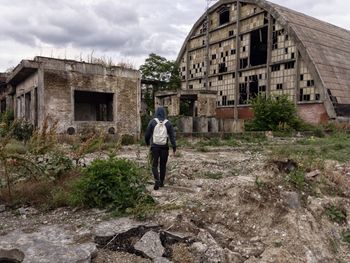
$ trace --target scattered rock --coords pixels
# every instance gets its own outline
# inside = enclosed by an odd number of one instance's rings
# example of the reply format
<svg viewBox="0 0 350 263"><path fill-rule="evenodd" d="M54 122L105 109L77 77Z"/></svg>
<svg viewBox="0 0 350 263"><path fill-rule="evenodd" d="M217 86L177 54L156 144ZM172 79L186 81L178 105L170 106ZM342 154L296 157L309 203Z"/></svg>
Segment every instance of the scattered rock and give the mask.
<svg viewBox="0 0 350 263"><path fill-rule="evenodd" d="M0 244L0 258L7 258L10 260L16 260L19 262L28 263L37 262L35 263L54 262L72 262L87 263L91 261L92 255L96 255L96 247L94 243L78 244L74 243L74 232L65 228L66 227L54 225L55 226L48 226L42 227L35 232L31 233L25 233L19 230L14 231L6 235L1 237ZM24 255L24 259L18 260L21 255Z"/></svg>
<svg viewBox="0 0 350 263"><path fill-rule="evenodd" d="M200 260L200 262L207 263L237 263L242 261L242 256L238 253L232 252L231 250L220 247L213 237L212 237L210 233L205 230L201 229L197 237L200 242L195 242L191 247L193 252Z"/></svg>
<svg viewBox="0 0 350 263"><path fill-rule="evenodd" d="M159 234L153 231L149 231L136 243L134 247L136 251L149 258L153 259L162 257L165 251L164 247L162 245Z"/></svg>
<svg viewBox="0 0 350 263"><path fill-rule="evenodd" d="M296 162L290 159L289 158L286 162L284 161L273 161L273 162L277 167L280 172L284 172L288 174L296 169L297 169L298 166Z"/></svg>
<svg viewBox="0 0 350 263"><path fill-rule="evenodd" d="M9 249L11 250L0 249L0 262L22 262L25 256L23 252L17 249Z"/></svg>
<svg viewBox="0 0 350 263"><path fill-rule="evenodd" d="M299 194L295 192L289 192L285 191L281 193L281 196L284 202L289 208L294 209L299 209L301 208L300 197L299 199Z"/></svg>
<svg viewBox="0 0 350 263"><path fill-rule="evenodd" d="M119 218L119 219L108 221L103 222L97 225L94 230L94 240L98 245L102 247L106 246L114 250L121 250L128 251L132 250L132 242L124 242L131 237L142 237L148 230L153 229L159 229L159 225L149 224L151 223L138 222L132 219L128 218Z"/></svg>
<svg viewBox="0 0 350 263"><path fill-rule="evenodd" d="M158 257L154 259L153 262L156 263L173 263L166 258L162 257Z"/></svg>
<svg viewBox="0 0 350 263"><path fill-rule="evenodd" d="M319 170L315 170L311 172L310 172L305 175L305 178L310 180L313 179L314 179L320 175L321 175L321 172Z"/></svg>
<svg viewBox="0 0 350 263"><path fill-rule="evenodd" d="M4 205L0 205L0 213L7 211L6 210L6 206Z"/></svg>

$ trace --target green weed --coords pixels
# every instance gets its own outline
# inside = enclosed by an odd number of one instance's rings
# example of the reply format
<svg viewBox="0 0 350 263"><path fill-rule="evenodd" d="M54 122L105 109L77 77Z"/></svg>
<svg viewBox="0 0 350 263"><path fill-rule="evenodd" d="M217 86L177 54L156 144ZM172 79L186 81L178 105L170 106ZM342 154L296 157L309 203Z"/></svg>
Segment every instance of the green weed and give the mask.
<svg viewBox="0 0 350 263"><path fill-rule="evenodd" d="M325 211L331 221L341 224L346 222L346 214L345 210L338 207L334 205L332 205L328 207L327 206L326 211Z"/></svg>

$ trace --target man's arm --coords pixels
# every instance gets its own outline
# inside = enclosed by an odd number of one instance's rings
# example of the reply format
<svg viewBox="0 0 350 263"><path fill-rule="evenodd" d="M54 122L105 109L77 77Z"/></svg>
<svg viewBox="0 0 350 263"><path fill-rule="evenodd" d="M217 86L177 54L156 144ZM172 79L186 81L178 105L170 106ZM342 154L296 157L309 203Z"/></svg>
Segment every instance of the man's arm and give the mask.
<svg viewBox="0 0 350 263"><path fill-rule="evenodd" d="M167 122L168 126L167 124L167 129L169 138L172 145L173 151L175 154L176 150L176 140L175 131L172 124L169 122Z"/></svg>
<svg viewBox="0 0 350 263"><path fill-rule="evenodd" d="M153 121L152 119L149 123L145 133L145 141L147 146L151 145L150 144L150 142L153 132L154 128Z"/></svg>

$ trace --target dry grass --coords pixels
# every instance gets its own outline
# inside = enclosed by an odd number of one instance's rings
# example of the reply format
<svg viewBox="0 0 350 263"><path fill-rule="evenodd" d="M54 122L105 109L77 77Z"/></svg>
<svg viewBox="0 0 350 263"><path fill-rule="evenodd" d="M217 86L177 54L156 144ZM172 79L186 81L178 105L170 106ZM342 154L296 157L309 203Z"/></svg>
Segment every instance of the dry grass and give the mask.
<svg viewBox="0 0 350 263"><path fill-rule="evenodd" d="M0 190L0 200L5 203L13 206L22 205L27 205L34 206L39 208L50 209L69 205L69 193L71 189L73 183L80 175L77 171L73 171L61 177L57 180L51 180L47 179L37 180L33 179L19 182L13 186L13 193L11 198L5 188Z"/></svg>

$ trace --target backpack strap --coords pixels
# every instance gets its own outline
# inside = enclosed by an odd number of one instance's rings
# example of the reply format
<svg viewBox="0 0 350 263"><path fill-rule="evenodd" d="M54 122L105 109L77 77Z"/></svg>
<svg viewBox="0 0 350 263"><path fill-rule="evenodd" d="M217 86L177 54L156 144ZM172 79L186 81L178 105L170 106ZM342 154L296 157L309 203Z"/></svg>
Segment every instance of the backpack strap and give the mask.
<svg viewBox="0 0 350 263"><path fill-rule="evenodd" d="M157 123L158 125L160 122L158 118L154 118L154 119Z"/></svg>
<svg viewBox="0 0 350 263"><path fill-rule="evenodd" d="M168 121L166 118L163 122L164 126Z"/></svg>

